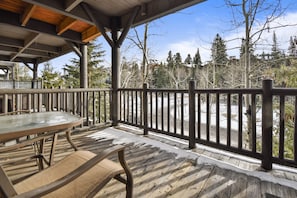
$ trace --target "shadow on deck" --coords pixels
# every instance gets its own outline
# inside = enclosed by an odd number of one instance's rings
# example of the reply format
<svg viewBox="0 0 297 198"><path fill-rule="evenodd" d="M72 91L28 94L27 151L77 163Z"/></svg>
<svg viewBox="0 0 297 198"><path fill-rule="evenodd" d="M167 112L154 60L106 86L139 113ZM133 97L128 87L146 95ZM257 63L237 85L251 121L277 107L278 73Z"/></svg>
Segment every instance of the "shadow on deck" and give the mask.
<svg viewBox="0 0 297 198"><path fill-rule="evenodd" d="M162 137L152 136L144 137L136 133L129 133L126 131L113 128L106 128L101 130L73 133L73 139L78 148L88 150L97 153L114 144L121 144L126 146L125 154L127 162L130 167L134 177L134 197L150 197L154 198L169 197L252 197L297 197L297 189L296 174L285 171L264 172L256 169L260 165L248 163L242 163L242 161L233 157L212 152L199 148L194 151L187 150L185 145L180 142L176 142L170 141L170 146L168 140L160 141ZM35 161L17 162L33 150L31 146L15 152L5 153L0 153L0 161L10 178L16 179L37 170ZM125 197L125 188L123 184L112 180L109 184L98 193L96 197ZM65 138L60 138L56 150L55 161L59 160L74 150L70 147ZM12 161L12 157L16 163L12 164L5 164Z"/></svg>

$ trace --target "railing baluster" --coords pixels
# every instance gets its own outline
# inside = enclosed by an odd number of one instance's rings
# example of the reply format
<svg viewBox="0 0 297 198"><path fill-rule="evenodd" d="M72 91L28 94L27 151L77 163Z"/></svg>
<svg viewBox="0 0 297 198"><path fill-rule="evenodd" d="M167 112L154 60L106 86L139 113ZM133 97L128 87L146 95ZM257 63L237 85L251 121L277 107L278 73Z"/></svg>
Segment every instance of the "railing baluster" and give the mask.
<svg viewBox="0 0 297 198"><path fill-rule="evenodd" d="M27 101L28 99L27 104L27 110L30 112L32 108L31 103L32 105L32 96L31 98L32 95L31 94L27 94Z"/></svg>
<svg viewBox="0 0 297 198"><path fill-rule="evenodd" d="M210 139L210 124L211 126L210 119L211 119L210 112L211 114L210 107L210 95L208 92L206 95L206 118L207 116L206 121L206 140L209 141Z"/></svg>
<svg viewBox="0 0 297 198"><path fill-rule="evenodd" d="M170 92L167 92L167 132L170 132L170 121L171 119L170 116L171 118L170 113L170 107L171 109L170 102Z"/></svg>
<svg viewBox="0 0 297 198"><path fill-rule="evenodd" d="M135 124L138 125L138 91L135 91Z"/></svg>
<svg viewBox="0 0 297 198"><path fill-rule="evenodd" d="M149 101L150 107L150 122L151 120L150 124L150 128L153 128L153 91L151 91L149 92L150 96L150 103Z"/></svg>
<svg viewBox="0 0 297 198"><path fill-rule="evenodd" d="M103 92L104 96L103 94L104 100L103 99L104 106L103 104L104 112L104 121L106 124L107 118L107 104L106 95L106 91Z"/></svg>
<svg viewBox="0 0 297 198"><path fill-rule="evenodd" d="M89 126L90 122L89 124L90 119L89 116L90 116L89 113L89 109L88 110L89 106L89 93L87 90L85 93L85 100L87 100L83 103L86 104L84 108L84 111L86 115L87 126ZM92 109L93 107L93 106L92 104L92 108L89 108Z"/></svg>
<svg viewBox="0 0 297 198"><path fill-rule="evenodd" d="M127 120L126 115L126 111L127 107L126 109L127 97L127 91L124 91L123 93L124 97L124 101L123 99L124 104L124 108L123 112L124 110L123 114L124 118L123 119L125 122Z"/></svg>
<svg viewBox="0 0 297 198"><path fill-rule="evenodd" d="M161 95L161 130L164 131L164 93L162 90Z"/></svg>
<svg viewBox="0 0 297 198"><path fill-rule="evenodd" d="M178 133L177 132L177 122L176 124L177 120L177 94L178 93L174 92L174 134Z"/></svg>
<svg viewBox="0 0 297 198"><path fill-rule="evenodd" d="M158 129L158 93L156 90L155 95L155 128Z"/></svg>
<svg viewBox="0 0 297 198"><path fill-rule="evenodd" d="M195 130L195 95L195 81L191 80L189 83L189 89L188 93L189 101L189 148L191 149L195 148L196 143Z"/></svg>
<svg viewBox="0 0 297 198"><path fill-rule="evenodd" d="M284 141L285 125L285 98L282 94L280 97L280 105L279 103L280 108L279 111L280 109L279 122L280 123L279 126L279 156L277 156L281 159L284 159Z"/></svg>
<svg viewBox="0 0 297 198"><path fill-rule="evenodd" d="M102 109L101 111L102 108L101 107L102 99L101 92L98 92L98 123L101 123L101 115Z"/></svg>
<svg viewBox="0 0 297 198"><path fill-rule="evenodd" d="M96 123L96 99L95 101L96 96L96 92L94 91L92 91L92 116L93 122L92 122L94 126Z"/></svg>
<svg viewBox="0 0 297 198"><path fill-rule="evenodd" d="M297 96L293 97L295 98L295 102L294 115L294 140L293 138L294 146L293 144L294 148L294 162L297 163Z"/></svg>
<svg viewBox="0 0 297 198"><path fill-rule="evenodd" d="M148 101L147 84L143 84L143 117L144 131L144 135L148 135Z"/></svg>
<svg viewBox="0 0 297 198"><path fill-rule="evenodd" d="M242 106L243 108L243 102L242 97L244 96L240 93L239 95L238 93L238 148L241 149L242 149L242 137L243 139L242 133L243 117L242 112L243 114Z"/></svg>
<svg viewBox="0 0 297 198"><path fill-rule="evenodd" d="M227 95L227 146L230 147L231 143L231 96L229 92Z"/></svg>
<svg viewBox="0 0 297 198"><path fill-rule="evenodd" d="M197 137L200 141L201 137L201 95L202 94L198 93L197 102L197 121L198 119L197 128Z"/></svg>
<svg viewBox="0 0 297 198"><path fill-rule="evenodd" d="M254 94L252 94L251 109L252 126L252 152L255 153L257 152L256 147L257 136L256 127L256 123L257 125L256 120L257 122L256 117L256 95Z"/></svg>
<svg viewBox="0 0 297 198"><path fill-rule="evenodd" d="M124 102L123 101L123 96L122 98L123 94L123 91L119 91L119 99L120 107L122 107ZM124 108L119 108L119 119L122 120L123 120L123 116L122 113L123 115L122 109Z"/></svg>
<svg viewBox="0 0 297 198"><path fill-rule="evenodd" d="M216 95L216 141L219 145L220 141L220 95L218 92Z"/></svg>
<svg viewBox="0 0 297 198"><path fill-rule="evenodd" d="M180 104L181 111L180 126L181 124L180 128L182 137L183 135L184 137L184 93L181 93L181 106Z"/></svg>
<svg viewBox="0 0 297 198"><path fill-rule="evenodd" d="M131 91L131 123L134 124L134 91Z"/></svg>

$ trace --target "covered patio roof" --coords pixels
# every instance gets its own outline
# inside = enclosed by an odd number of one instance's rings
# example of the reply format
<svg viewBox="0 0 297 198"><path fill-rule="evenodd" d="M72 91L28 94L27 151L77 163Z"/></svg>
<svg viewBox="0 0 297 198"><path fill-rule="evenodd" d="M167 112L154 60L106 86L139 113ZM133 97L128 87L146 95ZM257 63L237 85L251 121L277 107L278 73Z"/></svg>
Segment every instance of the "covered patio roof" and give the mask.
<svg viewBox="0 0 297 198"><path fill-rule="evenodd" d="M87 47L87 43L99 36L102 35L110 45L112 57L111 63L112 89L112 106L111 113L114 126L118 124L118 89L120 85L120 74L119 70L120 64L120 47L124 40L130 28L180 10L205 1L206 0L109 0L10 0L0 0L0 61L22 62L33 71L33 81L37 81L38 64L52 59L73 51L80 57L80 88L88 88Z"/></svg>
<svg viewBox="0 0 297 198"><path fill-rule="evenodd" d="M122 32L121 37L125 37L130 27L136 26L182 9L199 3L206 0L126 0L122 1L114 0L19 0L0 0L0 60L6 61L21 62L27 64L38 64L49 60L73 51L80 55L80 45L85 44L99 36L103 35L111 45L113 40L108 38L107 32L112 31L113 27Z"/></svg>

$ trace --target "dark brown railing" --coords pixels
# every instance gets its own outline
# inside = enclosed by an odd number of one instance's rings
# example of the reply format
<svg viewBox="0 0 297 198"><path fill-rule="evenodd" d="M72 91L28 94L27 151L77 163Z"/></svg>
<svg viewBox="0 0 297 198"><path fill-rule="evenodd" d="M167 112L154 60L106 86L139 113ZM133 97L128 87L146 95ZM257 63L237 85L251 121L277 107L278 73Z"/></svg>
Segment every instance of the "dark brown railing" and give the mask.
<svg viewBox="0 0 297 198"><path fill-rule="evenodd" d="M181 138L189 141L189 147L193 148L197 143L251 157L262 160L262 167L268 169L272 169L272 163L276 163L289 166L297 167L297 120L295 116L297 111L297 89L273 89L272 84L270 80L264 80L262 88L252 89L195 89L194 82L190 82L188 90L149 89L145 84L143 89L120 89L120 122L126 124L139 127L144 129L144 134L148 134L148 131L160 133L170 136ZM292 114L285 113L290 106L294 106L293 113L294 117L288 119L287 116ZM245 107L245 100L249 97L251 106L247 109ZM249 132L246 128L250 125ZM287 152L293 152L289 156ZM289 125L293 120L294 124ZM291 130L290 134L286 130ZM248 116L251 119L247 121Z"/></svg>
<svg viewBox="0 0 297 198"><path fill-rule="evenodd" d="M72 114L79 115L85 119L85 125L97 125L95 124L110 122L111 117L110 114L110 109L111 89L0 89L0 107L1 113L27 111L31 112L52 111L60 111L71 112Z"/></svg>
<svg viewBox="0 0 297 198"><path fill-rule="evenodd" d="M273 88L271 80L263 80L263 88L251 89L195 89L194 82L190 81L188 90L149 89L146 84L142 89L119 89L119 108L118 122L142 128L145 135L150 131L187 140L190 148L194 148L197 143L262 160L262 168L271 169L273 163L297 167L297 119L296 115L297 109L297 89L291 89ZM111 122L111 89L1 89L0 94L1 113L6 113L10 111L21 111L26 110L31 112L48 111L64 111L79 115L85 118L85 125L92 126L102 123ZM248 98L251 104L246 110L245 103Z"/></svg>

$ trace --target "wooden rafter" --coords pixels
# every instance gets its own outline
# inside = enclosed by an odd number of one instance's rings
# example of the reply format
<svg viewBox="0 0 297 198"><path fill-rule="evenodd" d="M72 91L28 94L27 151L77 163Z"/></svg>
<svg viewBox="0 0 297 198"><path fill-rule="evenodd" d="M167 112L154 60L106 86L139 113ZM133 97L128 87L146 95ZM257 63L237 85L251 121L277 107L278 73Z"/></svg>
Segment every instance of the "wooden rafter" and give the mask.
<svg viewBox="0 0 297 198"><path fill-rule="evenodd" d="M66 17L57 27L57 35L60 35L66 31L72 27L70 26L73 26L77 20L69 17Z"/></svg>
<svg viewBox="0 0 297 198"><path fill-rule="evenodd" d="M96 26L92 26L83 32L82 33L82 42L86 42L86 43L92 40L101 35L100 31L98 30Z"/></svg>
<svg viewBox="0 0 297 198"><path fill-rule="evenodd" d="M21 25L24 26L27 24L32 15L34 11L37 6L32 4L29 4L25 9L25 10L21 17Z"/></svg>
<svg viewBox="0 0 297 198"><path fill-rule="evenodd" d="M68 12L69 12L73 9L80 3L84 0L66 0L65 5L65 11Z"/></svg>
<svg viewBox="0 0 297 198"><path fill-rule="evenodd" d="M35 64L41 63L72 51L78 52L82 46L99 36L103 35L112 48L116 45L120 46L126 36L130 27L136 26L187 7L204 1L206 0L174 0L170 1L150 0L130 0L120 1L98 0L0 0L0 60L20 62L25 62ZM115 33L112 37L106 33L110 31L121 31L120 38L116 39ZM74 47L72 46L64 43L73 43ZM42 35L39 39L39 34Z"/></svg>
<svg viewBox="0 0 297 198"><path fill-rule="evenodd" d="M16 57L17 57L33 43L34 43L34 42L40 35L41 34L33 33L31 35L27 37L24 41L24 47L20 49L18 53L17 53L12 57L11 57L10 61L14 61Z"/></svg>

